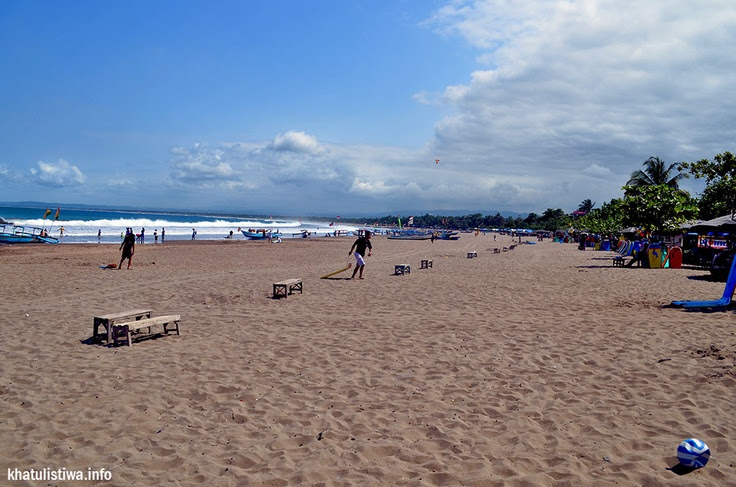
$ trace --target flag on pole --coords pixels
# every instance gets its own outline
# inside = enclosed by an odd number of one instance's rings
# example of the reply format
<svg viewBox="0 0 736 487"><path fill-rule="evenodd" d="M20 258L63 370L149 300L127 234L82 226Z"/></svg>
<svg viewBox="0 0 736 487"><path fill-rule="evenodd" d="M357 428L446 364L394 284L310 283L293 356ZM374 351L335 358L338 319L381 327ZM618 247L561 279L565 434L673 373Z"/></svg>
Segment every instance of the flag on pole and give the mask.
<svg viewBox="0 0 736 487"><path fill-rule="evenodd" d="M45 211L43 218L44 220L48 217L51 212L51 210L47 208Z"/></svg>
<svg viewBox="0 0 736 487"><path fill-rule="evenodd" d="M55 220L57 220L58 222L60 211L60 207L57 207L57 209L55 215Z"/></svg>

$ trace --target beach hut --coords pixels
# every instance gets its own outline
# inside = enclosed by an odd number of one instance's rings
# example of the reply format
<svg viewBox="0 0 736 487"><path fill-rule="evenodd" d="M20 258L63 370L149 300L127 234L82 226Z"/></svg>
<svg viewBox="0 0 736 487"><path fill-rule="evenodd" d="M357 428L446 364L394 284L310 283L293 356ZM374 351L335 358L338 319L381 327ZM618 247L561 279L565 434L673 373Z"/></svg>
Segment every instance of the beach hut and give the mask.
<svg viewBox="0 0 736 487"><path fill-rule="evenodd" d="M690 225L684 237L683 248L684 262L705 267L710 267L716 255L726 250L733 249L735 245L736 220L730 214L709 220L696 222Z"/></svg>

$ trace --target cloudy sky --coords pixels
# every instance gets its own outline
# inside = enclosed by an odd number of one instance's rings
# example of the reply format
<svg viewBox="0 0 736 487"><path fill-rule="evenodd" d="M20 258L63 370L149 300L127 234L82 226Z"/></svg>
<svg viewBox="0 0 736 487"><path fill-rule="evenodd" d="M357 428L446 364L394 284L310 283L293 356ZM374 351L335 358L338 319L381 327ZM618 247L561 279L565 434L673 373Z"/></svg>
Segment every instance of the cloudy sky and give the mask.
<svg viewBox="0 0 736 487"><path fill-rule="evenodd" d="M600 204L618 196L630 173L652 155L673 163L711 157L736 146L736 3L731 0L682 1L370 0L176 1L74 2L6 0L0 8L0 201L35 201L303 215L391 214L403 210L451 210L541 212L550 207L572 211L587 197ZM683 186L695 193L703 187L690 180Z"/></svg>

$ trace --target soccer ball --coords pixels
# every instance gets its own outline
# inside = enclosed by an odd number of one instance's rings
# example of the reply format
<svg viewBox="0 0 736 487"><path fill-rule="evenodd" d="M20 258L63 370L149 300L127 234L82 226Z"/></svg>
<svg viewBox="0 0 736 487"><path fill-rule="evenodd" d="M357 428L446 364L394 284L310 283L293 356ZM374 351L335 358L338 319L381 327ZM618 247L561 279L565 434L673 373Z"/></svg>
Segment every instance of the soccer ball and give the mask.
<svg viewBox="0 0 736 487"><path fill-rule="evenodd" d="M686 467L701 468L705 466L710 457L710 449L703 441L694 438L690 438L681 442L677 449L677 457L680 463Z"/></svg>

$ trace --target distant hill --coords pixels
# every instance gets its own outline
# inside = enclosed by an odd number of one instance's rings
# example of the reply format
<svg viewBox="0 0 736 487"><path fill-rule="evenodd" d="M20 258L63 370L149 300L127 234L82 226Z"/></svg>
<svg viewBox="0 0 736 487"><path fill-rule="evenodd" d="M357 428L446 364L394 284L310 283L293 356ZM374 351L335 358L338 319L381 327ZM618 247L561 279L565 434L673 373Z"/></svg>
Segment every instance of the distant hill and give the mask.
<svg viewBox="0 0 736 487"><path fill-rule="evenodd" d="M437 216L443 216L454 217L481 213L484 216L495 216L497 213L506 218L509 217L517 218L518 217L525 218L530 214L510 211L484 210L447 210L435 209L433 210L396 210L384 213L378 214L374 212L369 213L353 212L345 212L341 217L352 218L360 218L383 217L389 215L395 215L403 217L414 216L422 216L426 214Z"/></svg>

